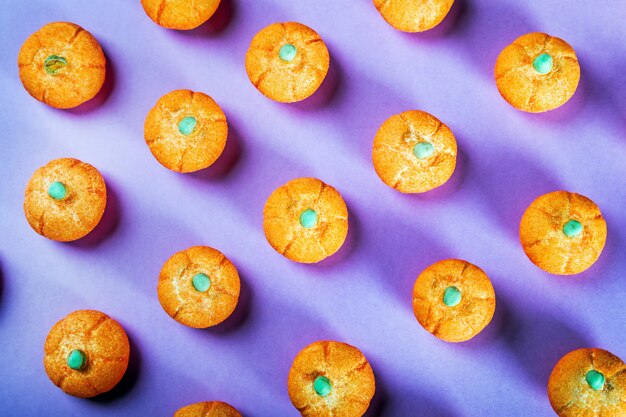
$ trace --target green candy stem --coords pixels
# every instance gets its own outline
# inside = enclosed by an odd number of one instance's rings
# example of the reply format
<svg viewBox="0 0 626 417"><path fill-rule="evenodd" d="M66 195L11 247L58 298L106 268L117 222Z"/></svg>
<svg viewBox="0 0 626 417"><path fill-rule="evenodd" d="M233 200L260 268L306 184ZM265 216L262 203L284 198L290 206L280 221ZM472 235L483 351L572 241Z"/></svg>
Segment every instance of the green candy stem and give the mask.
<svg viewBox="0 0 626 417"><path fill-rule="evenodd" d="M553 58L549 54L543 53L535 58L533 62L533 66L536 72L542 75L544 75L548 73L552 70L553 66Z"/></svg>
<svg viewBox="0 0 626 417"><path fill-rule="evenodd" d="M206 275L202 273L197 273L199 274L194 275L192 279L192 283L196 291L201 292L206 292L210 288L211 284L210 278Z"/></svg>
<svg viewBox="0 0 626 417"><path fill-rule="evenodd" d="M586 380L588 384L593 390L598 391L602 390L604 388L605 380L605 376L601 373L595 370L590 370L586 375Z"/></svg>
<svg viewBox="0 0 626 417"><path fill-rule="evenodd" d="M52 198L56 200L60 200L64 199L67 195L67 190L63 183L56 181L50 184L48 188L48 195Z"/></svg>
<svg viewBox="0 0 626 417"><path fill-rule="evenodd" d="M179 122L178 127L180 133L186 136L190 135L195 130L197 123L197 119L191 116L188 116L184 118Z"/></svg>
<svg viewBox="0 0 626 417"><path fill-rule="evenodd" d="M326 397L330 394L332 387L330 380L324 376L318 376L314 381L313 386L316 394L322 397Z"/></svg>
<svg viewBox="0 0 626 417"><path fill-rule="evenodd" d="M413 152L415 156L419 159L424 159L428 158L433 155L434 151L434 147L431 143L427 142L418 142L413 148Z"/></svg>
<svg viewBox="0 0 626 417"><path fill-rule="evenodd" d="M292 62L295 57L297 53L297 50L295 46L291 44L286 44L281 47L279 51L279 55L280 59L287 62Z"/></svg>
<svg viewBox="0 0 626 417"><path fill-rule="evenodd" d="M55 75L63 68L67 65L67 61L65 58L55 55L50 55L45 59L44 63L44 67L46 72L51 75Z"/></svg>
<svg viewBox="0 0 626 417"><path fill-rule="evenodd" d="M85 365L86 355L80 350L76 349L71 351L67 358L67 364L71 369L76 370L80 370Z"/></svg>
<svg viewBox="0 0 626 417"><path fill-rule="evenodd" d="M449 286L451 287L446 288L444 292L443 301L446 306L450 307L454 307L458 305L461 301L462 297L460 290L453 286Z"/></svg>
<svg viewBox="0 0 626 417"><path fill-rule="evenodd" d="M314 227L317 223L318 219L318 215L315 211L311 209L307 209L301 213L299 220L302 227L309 228L310 228Z"/></svg>
<svg viewBox="0 0 626 417"><path fill-rule="evenodd" d="M568 220L563 227L563 232L566 236L571 238L576 237L581 235L583 231L583 227L581 223L576 220Z"/></svg>

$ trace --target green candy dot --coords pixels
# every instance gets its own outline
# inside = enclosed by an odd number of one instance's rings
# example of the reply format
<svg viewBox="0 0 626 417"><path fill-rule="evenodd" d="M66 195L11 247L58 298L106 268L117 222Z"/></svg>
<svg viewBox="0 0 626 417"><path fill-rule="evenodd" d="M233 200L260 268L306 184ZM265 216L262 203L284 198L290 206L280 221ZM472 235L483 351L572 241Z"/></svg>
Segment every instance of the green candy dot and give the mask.
<svg viewBox="0 0 626 417"><path fill-rule="evenodd" d="M571 238L576 237L582 234L583 230L583 227L581 223L575 220L569 220L563 227L563 232L566 236Z"/></svg>
<svg viewBox="0 0 626 417"><path fill-rule="evenodd" d="M313 386L315 391L319 396L324 397L328 396L330 394L332 387L330 380L324 376L318 376L314 381Z"/></svg>
<svg viewBox="0 0 626 417"><path fill-rule="evenodd" d="M297 51L296 47L294 45L290 44L285 44L280 48L279 55L280 59L284 61L290 62L295 58Z"/></svg>
<svg viewBox="0 0 626 417"><path fill-rule="evenodd" d="M191 116L188 116L184 118L179 122L178 127L180 133L186 136L190 135L195 129L197 124L197 119Z"/></svg>
<svg viewBox="0 0 626 417"><path fill-rule="evenodd" d="M80 350L76 349L71 351L67 358L67 364L71 369L75 370L79 370L85 365L86 355Z"/></svg>
<svg viewBox="0 0 626 417"><path fill-rule="evenodd" d="M590 370L586 375L586 380L589 385L593 390L598 391L604 389L605 380L605 376L599 372L594 370Z"/></svg>
<svg viewBox="0 0 626 417"><path fill-rule="evenodd" d="M310 228L314 227L317 223L318 219L318 215L315 211L311 209L307 209L301 213L299 220L301 225L302 226L306 228Z"/></svg>
<svg viewBox="0 0 626 417"><path fill-rule="evenodd" d="M60 200L64 199L67 195L67 190L63 183L56 181L50 184L48 188L48 195L54 199L56 200Z"/></svg>
<svg viewBox="0 0 626 417"><path fill-rule="evenodd" d="M199 292L206 292L210 288L211 284L210 278L206 275L202 273L197 273L199 274L194 275L192 279L192 282L195 289Z"/></svg>
<svg viewBox="0 0 626 417"><path fill-rule="evenodd" d="M533 66L537 73L544 75L548 73L552 70L553 66L553 58L548 54L544 53L539 55L535 58L533 62Z"/></svg>
<svg viewBox="0 0 626 417"><path fill-rule="evenodd" d="M461 293L455 286L451 286L446 288L444 292L443 301L446 306L450 307L454 307L458 305L461 301L462 297Z"/></svg>
<svg viewBox="0 0 626 417"><path fill-rule="evenodd" d="M427 142L422 142L418 143L414 146L413 151L414 155L419 159L425 159L431 156L434 152L434 147L431 143Z"/></svg>
<svg viewBox="0 0 626 417"><path fill-rule="evenodd" d="M55 55L50 55L45 59L44 63L44 67L46 72L51 75L55 75L63 68L67 65L67 61L65 58Z"/></svg>

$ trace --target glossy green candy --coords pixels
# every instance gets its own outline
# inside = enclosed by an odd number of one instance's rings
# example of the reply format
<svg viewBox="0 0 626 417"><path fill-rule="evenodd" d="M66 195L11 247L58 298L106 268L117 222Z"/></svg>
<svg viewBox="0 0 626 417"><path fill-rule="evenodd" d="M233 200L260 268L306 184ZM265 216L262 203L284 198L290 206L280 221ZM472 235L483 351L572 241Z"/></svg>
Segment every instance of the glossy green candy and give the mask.
<svg viewBox="0 0 626 417"><path fill-rule="evenodd" d="M67 358L67 364L71 369L75 370L79 370L85 365L86 355L80 350L76 349L71 351Z"/></svg>
<svg viewBox="0 0 626 417"><path fill-rule="evenodd" d="M434 148L432 144L428 142L419 142L414 146L413 151L414 155L419 159L424 159L428 158L433 155L434 151Z"/></svg>
<svg viewBox="0 0 626 417"><path fill-rule="evenodd" d="M47 73L51 75L55 75L68 64L65 58L55 55L50 55L45 59L44 64L44 68Z"/></svg>
<svg viewBox="0 0 626 417"><path fill-rule="evenodd" d="M553 66L553 58L548 54L544 53L539 55L535 58L533 62L533 66L536 72L542 75L544 75L548 73L552 70Z"/></svg>
<svg viewBox="0 0 626 417"><path fill-rule="evenodd" d="M302 226L306 228L310 228L314 227L317 223L318 219L318 215L315 211L311 209L307 209L301 213L299 220L301 225Z"/></svg>
<svg viewBox="0 0 626 417"><path fill-rule="evenodd" d="M462 296L460 291L454 286L451 286L445 289L444 294L443 301L446 306L451 307L457 306L461 302Z"/></svg>
<svg viewBox="0 0 626 417"><path fill-rule="evenodd" d="M190 135L195 129L197 124L197 119L191 116L188 116L184 118L179 122L178 127L180 133L186 136Z"/></svg>
<svg viewBox="0 0 626 417"><path fill-rule="evenodd" d="M590 370L586 375L586 380L589 385L593 390L598 391L603 390L605 382L605 378L603 374L595 370Z"/></svg>
<svg viewBox="0 0 626 417"><path fill-rule="evenodd" d="M563 227L563 232L566 236L571 238L576 237L582 234L583 230L583 227L581 223L575 220L569 220Z"/></svg>
<svg viewBox="0 0 626 417"><path fill-rule="evenodd" d="M63 183L56 181L50 184L48 188L48 195L54 199L56 200L60 200L64 199L67 195L67 190Z"/></svg>
<svg viewBox="0 0 626 417"><path fill-rule="evenodd" d="M211 284L210 278L206 275L202 273L197 273L199 274L194 275L192 279L192 283L197 292L206 292L210 288Z"/></svg>
<svg viewBox="0 0 626 417"><path fill-rule="evenodd" d="M323 376L318 376L314 381L314 389L318 396L325 397L329 395L331 391L332 387L330 380L327 377Z"/></svg>
<svg viewBox="0 0 626 417"><path fill-rule="evenodd" d="M290 62L294 59L297 53L297 50L295 46L291 44L285 44L280 48L279 52L279 56L283 61Z"/></svg>

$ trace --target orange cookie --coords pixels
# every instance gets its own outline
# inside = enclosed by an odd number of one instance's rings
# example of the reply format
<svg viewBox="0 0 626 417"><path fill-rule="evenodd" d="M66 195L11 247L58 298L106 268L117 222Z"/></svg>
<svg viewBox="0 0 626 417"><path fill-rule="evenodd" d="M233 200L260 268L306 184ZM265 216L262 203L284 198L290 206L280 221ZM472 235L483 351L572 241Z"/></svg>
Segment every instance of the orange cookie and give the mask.
<svg viewBox="0 0 626 417"><path fill-rule="evenodd" d="M382 16L390 25L399 30L406 32L422 32L433 28L439 24L448 14L455 0L430 0L426 1L404 0L374 0L374 4Z"/></svg>
<svg viewBox="0 0 626 417"><path fill-rule="evenodd" d="M128 366L130 350L128 338L125 332L118 322L101 312L93 310L79 310L70 314L53 326L46 339L44 349L44 364L46 372L51 381L69 395L83 398L92 397L110 390L121 380Z"/></svg>
<svg viewBox="0 0 626 417"><path fill-rule="evenodd" d="M345 202L337 190L317 179L311 178L300 178L291 181L276 189L269 197L264 208L264 220L263 225L266 238L272 247L281 254L291 260L304 263L316 263L337 252L346 239L348 228L348 212Z"/></svg>
<svg viewBox="0 0 626 417"><path fill-rule="evenodd" d="M593 265L600 255L606 242L607 230L606 223L598 207L589 199L581 195L564 191L557 191L540 196L528 207L523 215L520 225L520 240L526 254L533 263L545 271L553 274L564 275L576 274L584 271Z"/></svg>
<svg viewBox="0 0 626 417"><path fill-rule="evenodd" d="M446 259L431 265L420 274L415 283L413 293L413 310L418 321L425 329L440 339L450 342L461 342L469 340L481 332L491 321L495 312L496 302L494 289L489 279L482 269L466 261L455 259Z"/></svg>
<svg viewBox="0 0 626 417"><path fill-rule="evenodd" d="M310 96L320 87L328 72L330 60L328 49L319 35L312 29L302 24L293 22L271 24L256 34L251 43L246 55L246 68L250 81L262 94L271 99L279 102L290 103L303 100Z"/></svg>
<svg viewBox="0 0 626 417"><path fill-rule="evenodd" d="M587 348L573 351L564 356L557 364L553 370L548 383L548 395L553 409L561 417L626 417L626 364L619 358L607 351L600 349Z"/></svg>
<svg viewBox="0 0 626 417"><path fill-rule="evenodd" d="M306 417L360 417L365 413L375 392L375 381L374 374L370 365L359 349L350 345L334 341L320 341L311 344L299 352L293 363L288 376L288 390L291 401L301 414Z"/></svg>
<svg viewBox="0 0 626 417"><path fill-rule="evenodd" d="M178 252L166 261L160 273L158 285L158 298L164 310L175 320L184 325L195 328L205 328L217 325L229 317L237 306L240 290L240 279L236 268L220 251L204 246L195 246L188 249Z"/></svg>
<svg viewBox="0 0 626 417"><path fill-rule="evenodd" d="M224 150L228 134L228 127L225 115L222 110L212 98L205 94L188 90L175 90L161 97L147 115L144 126L144 134L145 140L157 161L167 168L176 172L187 173L207 168L217 160Z"/></svg>
<svg viewBox="0 0 626 417"><path fill-rule="evenodd" d="M212 401L210 402L204 402L192 404L181 408L174 414L174 417L241 417L241 414L233 407L226 403L218 401Z"/></svg>
<svg viewBox="0 0 626 417"><path fill-rule="evenodd" d="M106 68L106 59L98 42L90 33L76 24L64 22L48 23L28 38L21 47L18 58L19 76L25 88L32 97L53 107L64 109L75 107L93 98L100 90L105 80Z"/></svg>
<svg viewBox="0 0 626 417"><path fill-rule="evenodd" d="M97 169L88 164L72 158L60 158L52 161L35 171L26 187L23 207L27 219L30 225L37 233L50 239L63 242L76 240L83 237L93 230L100 221L105 210L106 202L106 189L104 181Z"/></svg>
<svg viewBox="0 0 626 417"><path fill-rule="evenodd" d="M218 7L221 0L204 0L200 1L192 0L141 0L142 5L147 15L157 24L168 29L187 30L193 29L201 25L205 22L214 14Z"/></svg>
<svg viewBox="0 0 626 417"><path fill-rule="evenodd" d="M377 174L385 184L404 193L422 193L443 185L452 175L456 167L457 146L455 138L450 129L435 117L423 111L407 111L388 118L379 129L374 139L372 155L373 164Z"/></svg>
<svg viewBox="0 0 626 417"><path fill-rule="evenodd" d="M509 45L500 53L495 66L495 77L497 88L504 99L517 109L533 113L545 112L559 107L564 104L575 94L580 78L580 67L575 53L572 47L561 39L542 33L531 33L521 36Z"/></svg>

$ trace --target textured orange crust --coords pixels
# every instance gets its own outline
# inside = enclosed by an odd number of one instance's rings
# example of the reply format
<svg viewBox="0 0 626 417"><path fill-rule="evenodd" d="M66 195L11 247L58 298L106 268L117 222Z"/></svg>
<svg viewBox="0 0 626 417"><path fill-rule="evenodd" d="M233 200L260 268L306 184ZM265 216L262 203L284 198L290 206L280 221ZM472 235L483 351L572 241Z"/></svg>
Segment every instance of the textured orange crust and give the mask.
<svg viewBox="0 0 626 417"><path fill-rule="evenodd" d="M145 140L157 161L167 168L176 172L187 173L207 168L217 160L224 150L228 134L228 126L225 115L220 107L212 98L205 94L188 90L175 90L161 97L147 115L144 126L144 134ZM189 116L196 118L197 124L193 132L187 136L183 135L179 130L178 125L181 120Z"/></svg>
<svg viewBox="0 0 626 417"><path fill-rule="evenodd" d="M556 191L538 197L526 210L521 220L520 227L520 240L526 254L533 263L545 271L553 274L564 275L576 274L584 271L593 265L600 255L605 245L607 234L607 226L598 206L589 199L581 195L564 191ZM583 233L577 237L567 237L563 232L563 226L570 220L575 220L581 223L583 227Z"/></svg>
<svg viewBox="0 0 626 417"><path fill-rule="evenodd" d="M337 252L344 242L348 231L348 212L344 200L336 189L315 178L300 178L291 181L276 189L269 197L264 208L264 220L263 225L266 238L272 247L281 254L291 260L304 263L316 263ZM307 209L315 210L318 215L318 222L313 228L305 228L300 225L300 214Z"/></svg>
<svg viewBox="0 0 626 417"><path fill-rule="evenodd" d="M304 417L360 417L365 413L375 392L375 379L371 366L359 349L344 343L333 341L318 341L306 347L298 353L291 367L288 378L288 390L291 401ZM317 376L325 376L330 380L332 387L330 394L325 397L318 396L314 389L313 384Z"/></svg>
<svg viewBox="0 0 626 417"><path fill-rule="evenodd" d="M287 103L301 101L312 95L320 86L328 73L330 58L327 47L317 32L305 25L293 22L270 24L255 35L247 52L245 65L248 76L253 85L265 96L275 101ZM279 56L280 48L286 44L291 44L296 47L297 51L295 58L290 62L283 61Z"/></svg>
<svg viewBox="0 0 626 417"><path fill-rule="evenodd" d="M450 129L435 117L423 111L407 111L400 114L395 115L386 120L379 129L374 139L372 155L373 164L377 174L385 184L404 193L422 193L443 185L452 175L456 167L457 147L456 141ZM419 142L431 142L434 148L434 154L427 159L419 159L413 153L413 147Z"/></svg>
<svg viewBox="0 0 626 417"><path fill-rule="evenodd" d="M573 351L564 356L557 364L553 370L548 383L548 396L553 409L561 417L626 417L626 364L619 358L607 351L600 349L588 348ZM586 381L586 375L591 369L602 373L605 377L605 384L603 389L598 391L593 390Z"/></svg>
<svg viewBox="0 0 626 417"><path fill-rule="evenodd" d="M130 350L129 342L126 334L118 322L101 312L93 310L79 310L70 314L53 326L46 339L44 349L44 366L47 374L51 381L69 395L83 398L92 397L110 390L121 380L128 366ZM73 349L78 349L84 352L86 356L86 363L81 370L73 370L67 364L67 357Z"/></svg>
<svg viewBox="0 0 626 417"><path fill-rule="evenodd" d="M425 269L417 278L413 292L413 310L418 321L425 329L440 339L450 342L461 342L469 340L481 332L491 321L495 312L496 302L494 289L489 279L482 269L466 261L455 259L448 259L437 262ZM450 286L454 286L462 293L462 300L457 306L451 307L446 306L443 301L444 291Z"/></svg>
<svg viewBox="0 0 626 417"><path fill-rule="evenodd" d="M575 94L580 78L580 67L575 53L572 47L561 39L542 33L531 33L521 36L509 45L500 53L495 66L495 77L497 88L504 99L517 109L532 113L545 112L559 107L564 104ZM551 55L553 59L553 69L547 74L538 74L533 67L533 60L539 55L544 53Z"/></svg>
<svg viewBox="0 0 626 417"><path fill-rule="evenodd" d="M195 246L188 249L178 252L166 261L160 273L158 285L158 298L164 310L175 320L184 325L195 328L206 328L219 324L232 314L238 302L240 290L240 281L238 273L234 265L218 250L204 246ZM211 284L209 290L205 292L196 291L192 283L193 276L201 272L210 278Z"/></svg>
<svg viewBox="0 0 626 417"><path fill-rule="evenodd" d="M174 414L174 417L242 417L240 413L233 407L226 403L218 401L212 401L210 402L204 402L192 404L181 408Z"/></svg>
<svg viewBox="0 0 626 417"><path fill-rule="evenodd" d="M64 22L55 22L44 26L28 38L21 47L18 58L19 76L25 88L32 97L53 107L64 109L75 107L93 98L100 90L104 83L106 71L106 60L100 45L90 33L76 24ZM52 55L61 56L67 60L67 65L54 75L47 73L44 66L45 60Z"/></svg>
<svg viewBox="0 0 626 417"><path fill-rule="evenodd" d="M373 0L375 6L386 21L392 26L400 31L409 32L422 32L433 28L443 21L449 12L454 2L454 0L383 0Z"/></svg>
<svg viewBox="0 0 626 417"><path fill-rule="evenodd" d="M83 237L93 230L100 221L105 210L106 202L106 189L104 181L97 169L88 164L72 158L64 158L54 160L36 170L30 179L26 187L23 207L28 223L39 234L53 240L66 242L76 240ZM68 196L59 202L48 195L48 188L51 183L59 180L67 187Z"/></svg>
<svg viewBox="0 0 626 417"><path fill-rule="evenodd" d="M218 7L221 0L204 0L200 1L190 0L141 0L142 5L147 15L157 24L168 29L187 30L193 29L201 25L205 22L214 14Z"/></svg>

